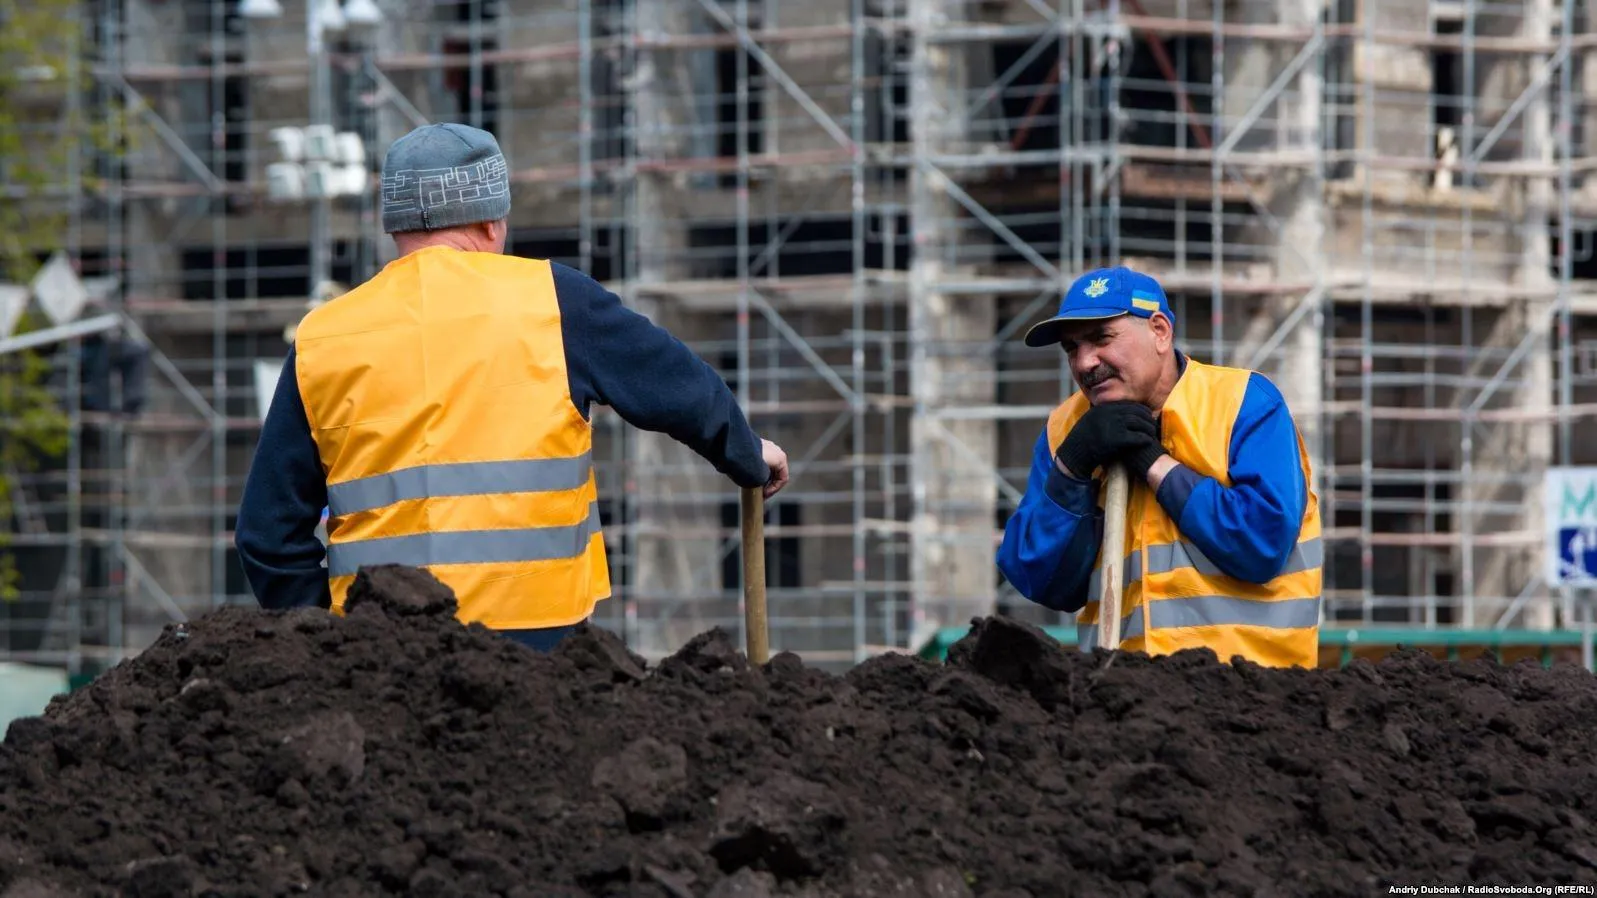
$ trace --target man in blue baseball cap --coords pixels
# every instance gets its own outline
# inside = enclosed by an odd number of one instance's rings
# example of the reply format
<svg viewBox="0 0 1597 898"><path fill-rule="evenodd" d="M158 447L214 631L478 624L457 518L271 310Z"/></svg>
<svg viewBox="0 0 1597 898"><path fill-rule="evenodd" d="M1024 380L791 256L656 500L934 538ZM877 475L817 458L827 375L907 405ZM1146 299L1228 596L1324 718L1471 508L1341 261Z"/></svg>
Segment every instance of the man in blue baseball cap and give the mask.
<svg viewBox="0 0 1597 898"><path fill-rule="evenodd" d="M1132 484L1127 513L1120 645L1110 647L1162 655L1189 648L1211 648L1223 661L1238 657L1269 666L1317 665L1322 555L1318 502L1312 491L1308 454L1280 391L1260 373L1206 364L1188 358L1174 346L1174 316L1158 280L1122 266L1091 271L1072 282L1055 316L1033 326L1024 337L1028 347L1060 346L1080 390L1054 409L1036 443L1027 491L1005 529L996 560L1007 579L1028 599L1059 611L1076 612L1081 649L1095 648L1103 519L1098 497L1100 477L1113 464L1125 465Z"/></svg>

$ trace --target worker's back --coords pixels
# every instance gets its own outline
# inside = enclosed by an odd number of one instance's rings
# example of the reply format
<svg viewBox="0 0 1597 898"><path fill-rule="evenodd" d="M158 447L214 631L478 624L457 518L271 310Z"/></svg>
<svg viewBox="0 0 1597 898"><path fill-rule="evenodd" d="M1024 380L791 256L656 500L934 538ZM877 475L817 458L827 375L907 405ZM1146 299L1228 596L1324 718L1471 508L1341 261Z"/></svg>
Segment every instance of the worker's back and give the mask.
<svg viewBox="0 0 1597 898"><path fill-rule="evenodd" d="M491 133L462 124L435 123L416 128L390 145L383 162L380 220L401 255L369 282L315 309L302 321L269 405L240 503L235 539L241 565L259 602L266 608L331 607L340 613L359 568L377 564L423 565L455 590L461 619L486 625L534 648L551 646L611 593L591 461L589 409L603 403L628 424L668 435L700 455L742 488L760 487L768 499L788 481L785 452L753 430L722 377L686 346L591 278L569 267L503 255L510 230L511 168ZM325 506L329 508L325 545L315 534Z"/></svg>
<svg viewBox="0 0 1597 898"><path fill-rule="evenodd" d="M296 374L307 417L326 474L330 509L328 573L337 611L359 565L393 562L424 565L457 592L461 618L505 630L558 626L582 620L610 590L591 466L591 426L572 402L553 279L548 261L432 247L402 256L370 281L307 315L296 336Z"/></svg>

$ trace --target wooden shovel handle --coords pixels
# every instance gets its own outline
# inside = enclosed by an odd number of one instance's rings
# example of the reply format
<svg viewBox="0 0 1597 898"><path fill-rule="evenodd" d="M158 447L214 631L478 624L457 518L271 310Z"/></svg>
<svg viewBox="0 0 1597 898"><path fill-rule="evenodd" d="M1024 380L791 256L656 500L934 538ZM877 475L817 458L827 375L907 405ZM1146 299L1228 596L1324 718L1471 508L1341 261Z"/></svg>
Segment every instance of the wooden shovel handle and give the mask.
<svg viewBox="0 0 1597 898"><path fill-rule="evenodd" d="M1125 552L1125 526L1129 493L1128 475L1123 465L1113 464L1108 468L1104 509L1104 530L1100 554L1101 568L1098 627L1098 645L1111 651L1119 648L1121 638L1123 573Z"/></svg>
<svg viewBox="0 0 1597 898"><path fill-rule="evenodd" d="M766 569L764 552L763 513L764 498L762 487L743 488L741 498L741 522L744 605L746 636L746 653L751 663L762 666L769 660L769 652L766 595Z"/></svg>

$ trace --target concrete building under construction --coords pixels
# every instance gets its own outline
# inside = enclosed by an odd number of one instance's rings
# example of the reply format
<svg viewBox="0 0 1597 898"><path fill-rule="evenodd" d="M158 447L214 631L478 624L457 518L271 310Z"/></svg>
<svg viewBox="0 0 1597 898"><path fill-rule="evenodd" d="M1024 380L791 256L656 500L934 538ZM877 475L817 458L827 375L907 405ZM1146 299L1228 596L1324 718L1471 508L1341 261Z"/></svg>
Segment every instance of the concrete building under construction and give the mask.
<svg viewBox="0 0 1597 898"><path fill-rule="evenodd" d="M149 348L148 401L131 416L86 407L72 340L50 345L74 429L67 456L21 481L13 545L24 569L23 599L2 609L9 655L42 659L118 657L149 642L165 622L250 597L232 547L232 523L273 374L307 305L369 277L393 255L377 224L373 184L387 143L423 121L462 120L496 132L515 171L512 252L574 264L683 338L726 375L759 430L789 448L795 481L768 509L772 646L843 664L999 608L1054 623L1003 583L992 560L1004 520L1024 489L1031 447L1049 409L1071 390L1061 355L1018 342L1079 271L1120 262L1161 277L1175 307L1180 343L1197 359L1264 369L1289 398L1314 460L1325 523L1326 621L1444 626L1564 626L1569 607L1542 583L1542 474L1549 465L1597 463L1596 213L1593 24L1585 2L1543 0L809 0L98 0L83 3L83 96L137 139L126 156L85 159L69 256L122 318L115 332ZM602 509L618 595L599 614L648 656L711 626L740 627L736 488L667 438L635 430L596 411Z"/></svg>

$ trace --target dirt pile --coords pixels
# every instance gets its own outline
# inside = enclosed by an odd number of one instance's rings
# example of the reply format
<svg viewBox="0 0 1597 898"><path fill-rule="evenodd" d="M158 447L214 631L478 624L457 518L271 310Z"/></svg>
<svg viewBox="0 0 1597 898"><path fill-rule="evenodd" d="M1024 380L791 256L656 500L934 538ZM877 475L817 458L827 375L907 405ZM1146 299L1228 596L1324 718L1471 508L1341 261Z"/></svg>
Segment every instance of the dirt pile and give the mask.
<svg viewBox="0 0 1597 898"><path fill-rule="evenodd" d="M1163 659L1079 655L1002 618L981 621L942 666L903 657L880 658L838 678L813 671L788 654L752 670L724 636L711 632L651 669L602 631L587 632L546 657L452 621L452 599L429 577L404 568L363 574L347 619L309 610L278 615L232 608L166 633L156 646L35 718L14 723L0 752L0 896L377 894L749 898L780 895L968 896L1373 894L1389 883L1597 883L1597 776L1589 756L1597 730L1597 684L1581 670L1442 664L1418 653L1338 671L1274 671L1221 665L1204 652Z"/></svg>

